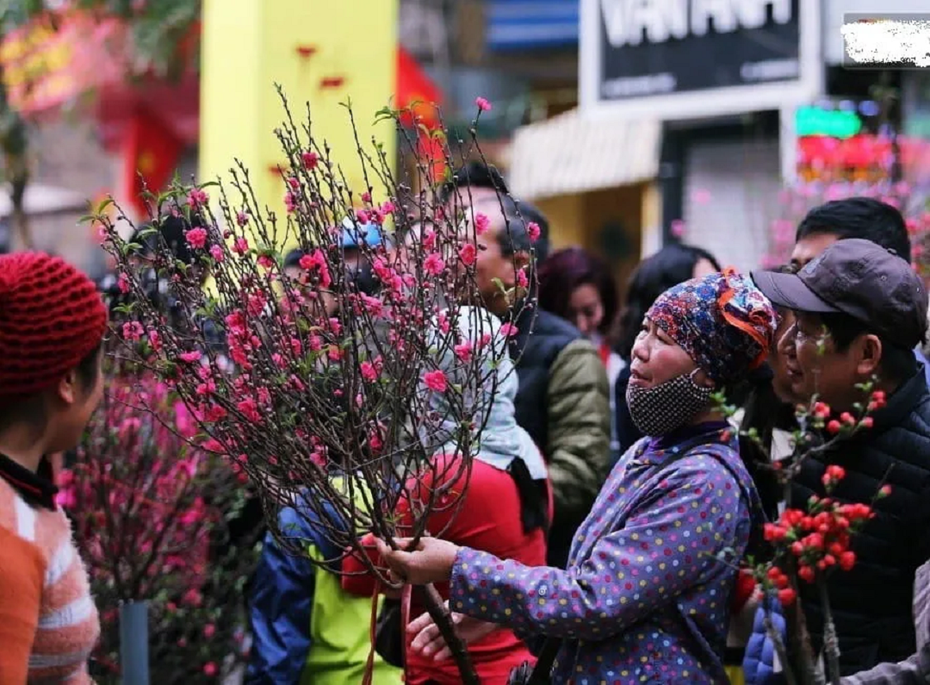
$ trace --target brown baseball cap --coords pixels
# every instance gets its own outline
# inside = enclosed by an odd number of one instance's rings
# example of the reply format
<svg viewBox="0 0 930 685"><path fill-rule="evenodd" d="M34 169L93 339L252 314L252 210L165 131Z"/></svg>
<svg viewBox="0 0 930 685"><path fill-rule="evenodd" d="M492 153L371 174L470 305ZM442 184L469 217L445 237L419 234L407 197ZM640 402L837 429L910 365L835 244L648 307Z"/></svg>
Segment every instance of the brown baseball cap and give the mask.
<svg viewBox="0 0 930 685"><path fill-rule="evenodd" d="M757 271L750 274L757 287L775 304L798 311L816 313L842 312L866 324L872 331L905 348L912 348L925 341L927 330L928 295L922 281L907 262L892 251L864 239L842 239L833 244L796 274Z"/></svg>

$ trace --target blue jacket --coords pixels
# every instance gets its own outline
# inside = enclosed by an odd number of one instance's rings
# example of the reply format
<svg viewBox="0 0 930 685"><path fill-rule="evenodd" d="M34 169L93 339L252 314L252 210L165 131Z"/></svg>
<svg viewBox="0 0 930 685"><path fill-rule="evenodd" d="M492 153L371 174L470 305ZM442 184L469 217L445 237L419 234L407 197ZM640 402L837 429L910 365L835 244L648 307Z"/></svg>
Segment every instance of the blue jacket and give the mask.
<svg viewBox="0 0 930 685"><path fill-rule="evenodd" d="M308 507L300 506L300 515L293 507L282 510L279 517L279 531L301 545L306 545L308 556L293 556L285 552L269 533L266 537L261 557L254 577L250 610L253 635L253 644L244 685L354 685L361 682L371 649L369 629L372 608L371 599L352 597L342 590L336 566L330 574L326 569L326 560L338 560L342 552L318 531L322 530L320 517ZM374 660L374 682L389 685L400 684L402 672L389 666L377 655ZM346 524L331 505L326 503L323 508L328 525L345 528Z"/></svg>
<svg viewBox="0 0 930 685"><path fill-rule="evenodd" d="M253 644L245 681L246 685L280 685L300 682L311 647L310 624L317 570L308 558L292 556L286 553L268 532L265 539L261 556L253 580L253 590L250 607L253 636ZM301 517L293 508L286 508L279 514L279 529L306 540L320 551L324 558L338 558L339 551L324 537L318 534L305 518L316 519L312 512L306 510ZM334 522L339 520L334 510L327 506L327 511Z"/></svg>

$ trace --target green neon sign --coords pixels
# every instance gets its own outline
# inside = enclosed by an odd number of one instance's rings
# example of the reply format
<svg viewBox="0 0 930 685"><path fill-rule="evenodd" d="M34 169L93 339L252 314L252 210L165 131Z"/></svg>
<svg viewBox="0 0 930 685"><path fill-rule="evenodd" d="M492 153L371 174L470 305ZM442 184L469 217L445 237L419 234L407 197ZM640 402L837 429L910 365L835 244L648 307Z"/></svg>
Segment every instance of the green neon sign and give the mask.
<svg viewBox="0 0 930 685"><path fill-rule="evenodd" d="M835 110L826 110L816 107L809 106L796 109L796 128L798 136L805 136L820 135L843 139L853 136L860 132L862 128L862 122L856 112Z"/></svg>

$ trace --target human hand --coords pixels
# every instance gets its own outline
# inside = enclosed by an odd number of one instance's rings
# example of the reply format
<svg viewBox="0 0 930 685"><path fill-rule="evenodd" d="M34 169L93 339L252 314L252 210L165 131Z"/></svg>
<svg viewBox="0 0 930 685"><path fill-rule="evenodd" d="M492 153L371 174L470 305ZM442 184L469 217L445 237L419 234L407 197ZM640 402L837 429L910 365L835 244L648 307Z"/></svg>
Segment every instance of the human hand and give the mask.
<svg viewBox="0 0 930 685"><path fill-rule="evenodd" d="M394 542L399 550L392 550L383 540L377 539L378 551L390 571L391 581L416 585L422 585L449 580L459 547L453 543L435 538L427 537L420 539L415 549L411 551L400 551L408 548L412 540L405 538L395 538Z"/></svg>
<svg viewBox="0 0 930 685"><path fill-rule="evenodd" d="M429 613L424 613L409 624L406 629L408 633L415 635L410 647L422 657L432 657L434 662L440 662L448 659L452 656L452 652L446 643L438 627L433 621ZM464 642L466 646L485 637L499 627L495 624L482 621L454 612L450 612L450 616L456 635Z"/></svg>

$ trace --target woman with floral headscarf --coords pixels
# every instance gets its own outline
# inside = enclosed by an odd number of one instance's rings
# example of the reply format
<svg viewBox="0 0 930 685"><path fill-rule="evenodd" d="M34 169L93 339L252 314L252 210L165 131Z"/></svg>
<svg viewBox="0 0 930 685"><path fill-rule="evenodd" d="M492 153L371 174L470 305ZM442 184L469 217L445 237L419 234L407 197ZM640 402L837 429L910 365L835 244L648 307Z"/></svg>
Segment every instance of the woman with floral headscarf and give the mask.
<svg viewBox="0 0 930 685"><path fill-rule="evenodd" d="M392 551L381 541L378 546L395 576L411 583L450 581L450 608L476 620L509 626L523 636L548 636L546 652L556 654L550 682L583 685L603 682L704 683L726 682L722 661L736 561L743 556L759 515L758 495L738 453L738 445L711 396L762 362L771 345L776 319L772 306L749 279L729 271L686 282L665 292L648 311L632 352L632 374L627 396L632 418L645 435L618 462L574 541L567 570L529 566L442 540L423 538L414 552ZM424 628L414 642L434 654L440 641L435 628L419 618L414 629Z"/></svg>

